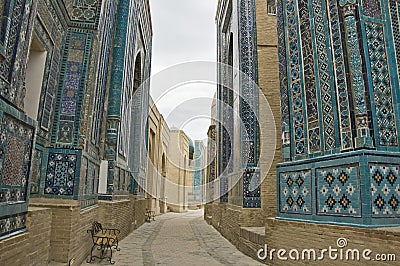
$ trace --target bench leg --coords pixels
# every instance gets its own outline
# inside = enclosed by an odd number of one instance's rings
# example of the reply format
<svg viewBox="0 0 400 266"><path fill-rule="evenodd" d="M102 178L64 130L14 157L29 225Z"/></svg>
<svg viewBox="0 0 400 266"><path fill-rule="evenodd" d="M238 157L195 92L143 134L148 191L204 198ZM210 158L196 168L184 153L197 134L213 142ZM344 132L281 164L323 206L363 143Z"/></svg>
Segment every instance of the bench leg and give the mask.
<svg viewBox="0 0 400 266"><path fill-rule="evenodd" d="M112 261L112 257L113 253L112 248L111 246L107 245L105 249L107 250L108 248L110 251L110 255L111 256L107 257L109 262L111 263L109 264L115 264L115 261Z"/></svg>
<svg viewBox="0 0 400 266"><path fill-rule="evenodd" d="M115 250L120 251L120 248L118 247L119 243L118 239L115 239L116 245L115 244L114 249L117 249Z"/></svg>
<svg viewBox="0 0 400 266"><path fill-rule="evenodd" d="M88 263L92 262L93 260L94 262L95 256L93 256L93 251L96 246L97 245L93 245L91 249L90 256L87 260Z"/></svg>

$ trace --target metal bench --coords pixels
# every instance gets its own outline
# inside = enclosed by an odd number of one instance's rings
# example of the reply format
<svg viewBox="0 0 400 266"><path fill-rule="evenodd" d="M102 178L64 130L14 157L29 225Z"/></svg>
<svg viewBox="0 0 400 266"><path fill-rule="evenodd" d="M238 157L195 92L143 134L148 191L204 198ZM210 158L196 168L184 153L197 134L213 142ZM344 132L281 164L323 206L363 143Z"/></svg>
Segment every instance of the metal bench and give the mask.
<svg viewBox="0 0 400 266"><path fill-rule="evenodd" d="M116 261L112 261L113 249L119 251L118 243L118 239L117 235L120 234L120 230L116 229L104 228L102 226L98 221L94 221L91 228L86 231L91 234L93 245L91 249L91 253L87 261L89 263L95 260L95 258L101 259L101 260L106 258L112 265ZM94 254L95 249L99 251L100 255Z"/></svg>

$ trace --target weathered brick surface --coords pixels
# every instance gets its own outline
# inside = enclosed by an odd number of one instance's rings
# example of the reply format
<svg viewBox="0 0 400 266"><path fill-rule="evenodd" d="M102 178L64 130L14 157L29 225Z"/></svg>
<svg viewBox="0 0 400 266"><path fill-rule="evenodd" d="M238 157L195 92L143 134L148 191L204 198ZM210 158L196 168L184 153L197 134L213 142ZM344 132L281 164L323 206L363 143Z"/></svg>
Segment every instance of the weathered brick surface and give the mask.
<svg viewBox="0 0 400 266"><path fill-rule="evenodd" d="M124 200L122 201L99 201L100 212L99 213L99 221L103 226L105 228L116 228L121 231L120 238L122 238L129 234L131 230L131 226L133 218L133 208L131 200Z"/></svg>
<svg viewBox="0 0 400 266"><path fill-rule="evenodd" d="M0 241L0 265L5 265L9 266L18 265L47 265L49 260L50 236L51 209L41 208L29 208L26 223L28 232Z"/></svg>
<svg viewBox="0 0 400 266"><path fill-rule="evenodd" d="M145 223L145 211L147 206L146 204L146 200L144 199L135 199L133 203L134 221L133 221L135 226L134 227L135 230Z"/></svg>
<svg viewBox="0 0 400 266"><path fill-rule="evenodd" d="M70 200L40 199L35 199L31 201L31 206L43 207L51 209L51 218L48 223L48 229L51 233L50 238L50 253L49 260L58 262L67 263L72 260L74 260L75 264L83 261L88 256L91 246L92 240L86 230L90 228L92 222L97 219L98 206L96 206L83 211L81 211L79 202Z"/></svg>
<svg viewBox="0 0 400 266"><path fill-rule="evenodd" d="M50 243L51 229L51 225L52 213L51 209L45 208L37 208L31 207L28 209L27 228L29 235L29 242L28 251L29 261L31 265L45 265L49 260Z"/></svg>
<svg viewBox="0 0 400 266"><path fill-rule="evenodd" d="M121 239L125 237L135 229L141 226L145 221L145 212L147 205L146 199L136 199L132 196L129 200L117 201L110 202L106 201L99 201L99 220L105 227L112 228L116 228L121 231L120 238Z"/></svg>
<svg viewBox="0 0 400 266"><path fill-rule="evenodd" d="M314 249L318 250L338 247L336 242L340 238L346 238L348 245L343 249L345 254L347 249L359 249L361 254L364 249L368 249L372 250L371 259L377 254L395 254L397 261L388 261L384 262L370 261L366 261L361 258L360 261L346 260L330 260L327 253L323 261L282 261L277 259L276 255L273 261L267 261L269 265L287 265L295 263L298 265L399 265L400 253L398 248L400 245L400 228L369 229L341 226L314 224L299 222L282 221L271 218L267 220L265 232L266 236L265 240L269 250L274 249L284 249L286 250L297 249L301 252L304 249Z"/></svg>

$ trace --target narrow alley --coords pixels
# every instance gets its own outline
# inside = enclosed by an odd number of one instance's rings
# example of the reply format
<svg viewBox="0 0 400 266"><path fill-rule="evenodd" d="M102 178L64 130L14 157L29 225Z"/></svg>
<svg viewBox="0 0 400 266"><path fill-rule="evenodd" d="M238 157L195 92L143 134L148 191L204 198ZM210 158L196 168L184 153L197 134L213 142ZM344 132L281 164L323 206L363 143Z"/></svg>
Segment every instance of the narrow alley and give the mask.
<svg viewBox="0 0 400 266"><path fill-rule="evenodd" d="M120 246L121 250L114 253L113 258L117 265L125 266L126 265L208 265L212 266L217 265L263 265L247 256L238 250L216 230L205 222L203 218L203 210L195 210L184 213L169 213L156 217L156 221L150 223L146 223L121 241ZM85 262L81 265L111 265L105 258L102 262L97 258L95 261L90 263Z"/></svg>

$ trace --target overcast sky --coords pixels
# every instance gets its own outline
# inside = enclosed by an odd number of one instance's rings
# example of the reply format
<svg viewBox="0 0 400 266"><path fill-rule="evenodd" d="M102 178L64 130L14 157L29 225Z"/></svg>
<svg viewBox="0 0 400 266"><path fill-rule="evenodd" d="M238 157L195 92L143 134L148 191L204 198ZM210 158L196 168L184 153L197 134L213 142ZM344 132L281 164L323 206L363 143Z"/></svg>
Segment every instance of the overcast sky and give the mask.
<svg viewBox="0 0 400 266"><path fill-rule="evenodd" d="M217 0L150 0L153 30L152 76L160 72L177 64L192 61L216 61L216 48L215 15L217 4ZM159 110L165 117L170 127L176 127L184 130L193 139L205 139L207 135L212 98L216 90L216 85L198 84L191 84L177 87L172 93L168 93L161 98L158 97L154 87L152 87L151 93ZM210 70L214 76L215 69L210 69Z"/></svg>

